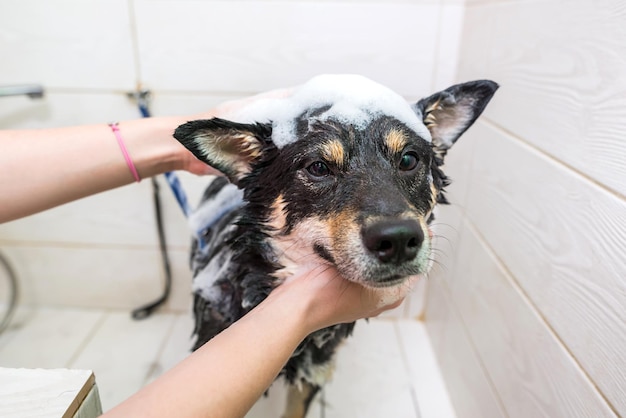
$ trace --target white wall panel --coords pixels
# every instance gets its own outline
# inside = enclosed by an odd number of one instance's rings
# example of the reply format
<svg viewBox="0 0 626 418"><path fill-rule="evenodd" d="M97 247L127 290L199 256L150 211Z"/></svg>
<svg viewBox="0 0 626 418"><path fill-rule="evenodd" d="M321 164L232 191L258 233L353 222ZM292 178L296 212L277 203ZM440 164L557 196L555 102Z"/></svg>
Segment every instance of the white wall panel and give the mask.
<svg viewBox="0 0 626 418"><path fill-rule="evenodd" d="M22 288L21 303L57 306L66 306L94 308L131 309L157 298L161 293L163 277L159 255L156 249L147 250L124 248L101 248L95 247L85 248L69 246L7 246L3 243L2 250L12 263Z"/></svg>
<svg viewBox="0 0 626 418"><path fill-rule="evenodd" d="M447 296L440 299L441 303L446 303L448 312L443 334L437 350L439 361L454 408L458 418L503 418L507 416L502 407L501 402L494 389L491 381L473 347L461 318L447 295L443 287L440 292ZM445 286L442 282L436 286Z"/></svg>
<svg viewBox="0 0 626 418"><path fill-rule="evenodd" d="M460 266L450 283L451 294L470 336L471 340L501 399L509 417L545 417L549 418L566 417L616 417L600 394L572 357L517 288L473 228L466 223L463 230L457 261Z"/></svg>
<svg viewBox="0 0 626 418"><path fill-rule="evenodd" d="M458 81L470 81L468 80L457 80L457 64L459 53L460 39L463 27L464 7L462 2L453 1L447 2L444 0L440 10L439 36L436 45L436 65L434 69L432 84L432 88L433 92L441 90L446 88Z"/></svg>
<svg viewBox="0 0 626 418"><path fill-rule="evenodd" d="M150 182L142 182L82 199L24 218L0 225L0 238L6 242L32 242L54 244L122 245L129 246L145 245L156 246L157 237L152 205Z"/></svg>
<svg viewBox="0 0 626 418"><path fill-rule="evenodd" d="M430 93L435 41L437 36L439 5L434 3L356 3L267 1L263 2L189 1L156 1L138 0L135 4L138 27L141 78L149 88L184 91L241 92L246 93L299 84L318 73L360 73L386 85L407 96L418 96Z"/></svg>
<svg viewBox="0 0 626 418"><path fill-rule="evenodd" d="M2 0L0 6L0 85L27 83L41 83L47 88L67 88L132 89L136 81L136 73L134 65L128 5L126 0L22 0L18 1Z"/></svg>
<svg viewBox="0 0 626 418"><path fill-rule="evenodd" d="M460 59L460 77L468 78L489 76L502 85L496 99L498 105L486 109L489 119L570 166L621 194L626 196L626 147L622 146L626 138L626 20L626 4L621 0L590 1L586 0L551 0L539 2L520 1L496 3L492 5L467 8L463 46Z"/></svg>
<svg viewBox="0 0 626 418"><path fill-rule="evenodd" d="M468 200L468 214L486 240L506 265L530 299L588 374L620 414L626 414L626 353L623 349L626 345L626 262L623 251L626 246L626 202L574 173L487 123L479 123L471 135L478 138L474 155L473 177Z"/></svg>
<svg viewBox="0 0 626 418"><path fill-rule="evenodd" d="M77 92L73 93L54 91L46 92L44 98L38 99L30 99L22 96L6 97L0 98L0 129L32 129L103 123L136 118L140 115L137 108L123 93ZM0 83L4 83L2 76L2 68L0 65Z"/></svg>

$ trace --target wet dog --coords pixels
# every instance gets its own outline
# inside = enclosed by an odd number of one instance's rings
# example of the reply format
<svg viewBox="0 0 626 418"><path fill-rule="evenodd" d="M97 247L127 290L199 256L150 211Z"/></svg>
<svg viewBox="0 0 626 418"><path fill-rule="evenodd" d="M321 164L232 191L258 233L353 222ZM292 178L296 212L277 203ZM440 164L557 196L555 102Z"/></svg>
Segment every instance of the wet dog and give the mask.
<svg viewBox="0 0 626 418"><path fill-rule="evenodd" d="M191 121L176 130L175 137L199 158L224 173L208 186L193 221L202 228L201 239L194 241L192 256L196 349L237 320L262 301L275 287L280 285L295 265L312 262L333 264L343 277L369 287L387 289L394 295L405 293L412 283L427 272L431 264L432 236L429 229L435 204L446 202L443 192L448 180L441 168L446 152L482 112L498 87L496 83L486 80L458 84L412 104L386 88L360 76L319 76L297 89L291 97L256 102L231 120L217 119ZM321 386L328 380L336 348L354 330L352 323L336 325L316 332L307 337L293 354L281 373L291 385L286 417L304 417L311 401Z"/></svg>

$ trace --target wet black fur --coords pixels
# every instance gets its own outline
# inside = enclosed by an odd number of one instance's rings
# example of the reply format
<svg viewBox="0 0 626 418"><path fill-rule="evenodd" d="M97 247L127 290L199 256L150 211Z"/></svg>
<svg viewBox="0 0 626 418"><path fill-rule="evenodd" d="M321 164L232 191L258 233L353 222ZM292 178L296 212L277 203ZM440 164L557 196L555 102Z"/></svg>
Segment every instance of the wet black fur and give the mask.
<svg viewBox="0 0 626 418"><path fill-rule="evenodd" d="M239 180L239 185L244 191L245 206L226 215L215 225L203 233L206 242L211 242L216 230L223 229L229 223L235 222L238 228L221 245L228 245L233 252L232 264L236 269L231 271L228 279L223 279L219 283L229 297L218 306L209 305L199 294L194 294L194 315L196 319L194 333L197 337L193 349L197 349L241 317L267 297L272 290L279 284L272 274L281 267L267 241L269 231L267 225L271 211L271 204L285 188L289 188L290 176L285 175L286 167L292 164L290 157L280 156L273 144L267 141L261 158L254 162L250 174ZM337 325L316 332L304 339L281 372L288 382L294 384L298 369L302 368L307 358L312 360L313 364L324 364L331 360L338 345L353 332L354 323ZM218 178L208 187L203 196L203 201L212 198L223 187L228 187L226 178ZM192 250L192 257L200 257L195 259L196 265L205 266L216 252L210 252L207 257L197 251L197 243L194 239ZM262 141L269 127L260 125L252 130ZM248 309L242 307L242 300L251 300L252 304ZM313 342L316 338L325 341L320 348ZM297 217L291 216L291 223L295 222ZM199 268L194 271L194 276L199 272ZM220 120L220 124L229 122Z"/></svg>
<svg viewBox="0 0 626 418"><path fill-rule="evenodd" d="M176 130L175 137L198 156L203 156L193 139L195 132L206 129L230 130L246 130L255 136L263 148L259 158L252 162L249 174L235 180L227 167L216 167L227 174L244 192L244 206L227 214L203 234L207 243L229 224L236 223L236 228L206 256L199 252L195 243L192 253L193 262L200 267L194 271L194 277L222 246L228 246L232 254L232 267L227 277L218 282L227 297L216 306L208 303L198 294L194 295L195 333L197 337L194 349L199 347L240 318L266 298L279 283L273 274L282 267L268 242L272 204L282 195L285 203L286 221L284 233L288 233L301 221L312 215L323 218L339 212L351 203L364 218L370 213L388 210L389 203L404 198L413 204L422 215L430 214L433 197L427 178L430 174L437 193L436 203L445 204L444 188L450 183L441 168L446 149L437 149L438 143L426 141L394 118L384 116L374 120L367 129L359 131L332 121L310 125L308 119L324 109L317 109L301 115L296 134L300 139L279 149L271 142L271 124L239 124L219 119L189 122ZM281 372L288 382L294 384L299 371L306 366L305 359L310 358L314 364L324 364L330 361L340 343L353 332L354 323L338 325L321 330L305 338ZM333 172L333 179L313 180L313 187L304 187L295 176L318 158L316 147L325 139L340 139L349 157L345 167L329 167ZM391 128L401 131L410 139L411 150L417 154L420 166L418 171L410 176L397 172L397 156L390 156L381 140ZM480 114L497 86L476 84L472 89L486 90L474 112L474 117L461 133L467 129ZM448 100L450 94L463 87L454 86L416 104L416 110L424 113L430 100L442 98ZM223 177L213 182L205 192L203 200L210 199L223 187L234 187ZM324 247L316 245L313 251L324 259L332 261L332 257ZM246 307L241 306L245 299L252 303ZM320 389L314 386L311 397ZM324 342L320 347L315 340Z"/></svg>
<svg viewBox="0 0 626 418"><path fill-rule="evenodd" d="M382 137L391 129L401 130L415 138L413 149L418 152L425 171L430 169L438 187L448 184L430 144L417 136L393 118L383 117L373 122L369 129L359 133L338 124L321 124L299 141L285 146L280 152L266 136L272 129L265 125L250 125L245 128L256 134L264 145L261 158L253 162L250 173L238 181L238 186L244 190L245 206L228 214L204 234L204 239L211 243L214 232L235 221L238 229L222 244L232 248L234 270L230 272L229 280L223 279L219 283L230 297L219 306L211 306L198 294L194 295L194 311L196 319L194 350L198 348L234 322L267 297L278 283L272 274L282 267L267 242L269 231L267 225L271 214L271 205L282 193L287 204L286 234L300 221L313 214L322 218L340 210L359 193L378 197L364 206L375 205L378 200L387 201L399 190L407 190L407 199L418 204L431 201L430 190L424 180L416 182L423 187L415 187L415 179L389 178L387 182L402 183L385 192L375 185L384 180L371 165L374 160L388 161L387 151L381 145L372 150L372 144L379 144ZM314 192L298 184L293 173L304 168L316 156L308 154L325 138L340 138L351 156L347 169L359 171L361 185L349 184L354 173L332 184L322 185ZM302 342L281 373L292 384L307 357L315 364L323 364L330 361L340 343L353 332L354 323L337 325L314 333ZM210 199L223 187L228 187L226 177L214 181L205 192L203 200ZM214 254L210 253L205 261L196 258L196 265L205 265ZM245 310L241 305L244 299L252 300L252 306ZM326 342L319 348L314 342L317 337ZM425 213L431 208L425 203L420 209ZM193 255L201 256L194 242ZM229 122L212 120L222 126ZM333 167L340 176L340 168Z"/></svg>

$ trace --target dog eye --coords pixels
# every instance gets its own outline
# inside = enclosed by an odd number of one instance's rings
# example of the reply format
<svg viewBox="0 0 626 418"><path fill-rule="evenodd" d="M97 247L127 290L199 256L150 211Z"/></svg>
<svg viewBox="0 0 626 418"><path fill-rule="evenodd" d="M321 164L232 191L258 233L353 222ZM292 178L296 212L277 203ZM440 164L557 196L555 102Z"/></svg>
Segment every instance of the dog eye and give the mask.
<svg viewBox="0 0 626 418"><path fill-rule="evenodd" d="M407 152L401 157L399 165L399 169L403 171L410 171L416 168L418 164L418 158L415 153L411 152Z"/></svg>
<svg viewBox="0 0 626 418"><path fill-rule="evenodd" d="M307 170L312 176L317 177L325 177L329 175L330 174L330 170L329 168L324 162L320 161L316 161L307 167Z"/></svg>

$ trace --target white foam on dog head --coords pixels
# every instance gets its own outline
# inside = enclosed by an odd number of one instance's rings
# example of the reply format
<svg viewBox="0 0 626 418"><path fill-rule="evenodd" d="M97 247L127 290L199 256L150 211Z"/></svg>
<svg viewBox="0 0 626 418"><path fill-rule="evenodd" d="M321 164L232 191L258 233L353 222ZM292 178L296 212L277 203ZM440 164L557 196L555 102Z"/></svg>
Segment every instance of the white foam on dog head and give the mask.
<svg viewBox="0 0 626 418"><path fill-rule="evenodd" d="M264 123L272 122L272 138L278 149L296 141L296 118L308 110L329 106L328 110L314 118L321 121L332 120L351 125L362 131L376 117L383 115L392 116L426 140L431 141L431 134L407 101L392 90L362 76L356 75L322 75L313 78L294 91L292 95L286 98L264 99L256 101L242 109L233 116L234 122L249 123L257 122Z"/></svg>

